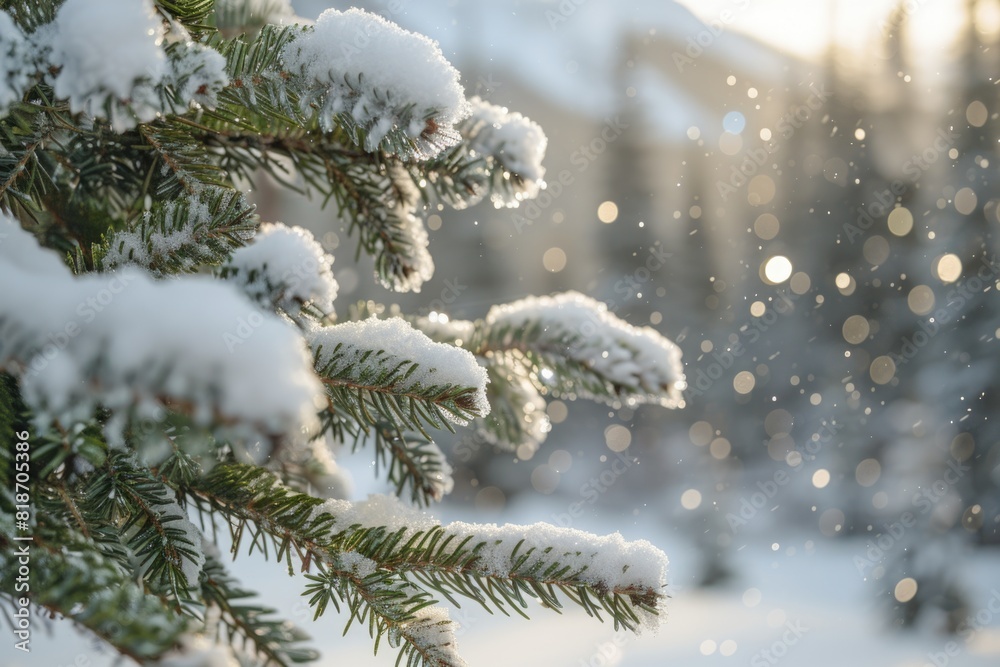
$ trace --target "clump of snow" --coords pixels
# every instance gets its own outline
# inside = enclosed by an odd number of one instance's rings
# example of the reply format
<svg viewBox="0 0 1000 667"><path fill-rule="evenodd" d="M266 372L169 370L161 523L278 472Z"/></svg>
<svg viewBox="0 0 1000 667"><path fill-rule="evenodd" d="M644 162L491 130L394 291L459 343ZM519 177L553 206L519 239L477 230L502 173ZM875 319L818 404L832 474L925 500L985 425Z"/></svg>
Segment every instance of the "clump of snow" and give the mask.
<svg viewBox="0 0 1000 667"><path fill-rule="evenodd" d="M282 57L287 69L306 78L317 88L321 109L320 122L325 130L332 131L338 114L346 114L367 132L364 148L369 151L377 151L389 130L399 128L412 140L425 139L437 150L456 143L458 138L453 126L467 116L469 109L457 71L444 57L437 43L422 35L410 32L377 15L354 8L343 12L329 8L320 15L315 25L285 47ZM306 108L315 101L310 95L302 100Z"/></svg>
<svg viewBox="0 0 1000 667"><path fill-rule="evenodd" d="M440 527L446 534L455 536L454 545L471 535L467 547L479 545L473 567L485 576L510 578L515 560L531 553L518 571L530 572L537 563L557 563L570 567L564 577L613 593L642 596L652 593L661 598L666 582L668 559L662 551L646 540L626 541L620 533L598 536L577 529L557 527L549 524L517 525L475 524L455 522ZM327 516L334 519L331 530L336 533L360 526L365 528L383 526L390 531L404 530L403 543L418 532L432 530L439 525L433 517L403 504L394 496L372 495L365 502L355 503L339 500L329 500L313 509L312 520ZM663 621L663 615L645 614L636 610L645 627L655 628Z"/></svg>
<svg viewBox="0 0 1000 667"><path fill-rule="evenodd" d="M169 69L163 82L174 88L180 98L185 104L213 108L217 105L219 92L229 84L226 59L216 50L195 42L189 41L177 44L170 52Z"/></svg>
<svg viewBox="0 0 1000 667"><path fill-rule="evenodd" d="M0 234L7 234L0 246L0 283L19 287L0 291L0 362L13 361L22 367L22 393L44 427L53 418L67 424L88 418L99 405L121 416L140 405L188 405L196 423L228 434L226 423L251 426L258 437L280 435L296 441L316 426L316 406L324 397L302 337L286 322L269 313L261 313L233 287L206 276L156 282L135 268L75 278L52 251L39 247L34 238L5 216L0 215ZM120 443L114 428L123 425L112 418L107 436Z"/></svg>
<svg viewBox="0 0 1000 667"><path fill-rule="evenodd" d="M311 304L327 314L333 311L333 304L338 292L338 285L332 273L333 257L327 253L308 230L297 226L289 226L279 223L266 223L261 226L252 243L236 250L225 270L226 275L233 275L248 295L262 304L275 305L295 317L304 305Z"/></svg>
<svg viewBox="0 0 1000 667"><path fill-rule="evenodd" d="M356 552L344 552L339 555L339 567L362 579L371 575L377 570L377 563L374 561Z"/></svg>
<svg viewBox="0 0 1000 667"><path fill-rule="evenodd" d="M155 663L158 667L241 667L229 644L216 644L202 634L182 636L179 648L165 655Z"/></svg>
<svg viewBox="0 0 1000 667"><path fill-rule="evenodd" d="M422 285L432 277L434 272L434 263L428 249L429 241L425 226L422 220L412 213L400 207L396 213L404 223L397 231L399 243L408 248L410 253L406 275L395 274L391 281L383 286L401 292L420 292Z"/></svg>
<svg viewBox="0 0 1000 667"><path fill-rule="evenodd" d="M494 391L499 391L504 397L490 415L478 421L477 435L489 444L508 450L518 449L519 452L536 452L551 430L551 423L546 411L546 403L526 370L521 365L495 361L491 372L494 378L500 377L492 383ZM521 438L516 441L501 439L500 434L505 434L515 429ZM497 428L488 428L489 423L495 420ZM497 388L503 382L503 388ZM511 421L515 424L505 423Z"/></svg>
<svg viewBox="0 0 1000 667"><path fill-rule="evenodd" d="M126 266L139 266L159 278L166 264L177 263L185 270L198 269L199 261L215 259L210 251L200 242L214 221L207 193L223 192L221 207L234 206L244 209L247 205L241 194L214 188L205 188L200 194L188 196L167 202L157 216L146 210L140 222L135 226L111 232L106 240L106 249L100 260L100 268L105 271Z"/></svg>
<svg viewBox="0 0 1000 667"><path fill-rule="evenodd" d="M475 97L470 101L472 109L470 117L462 123L462 133L467 139L472 150L482 155L493 158L503 170L516 177L515 190L516 198L510 201L504 200L504 204L515 207L521 199L536 197L542 184L545 171L542 163L547 145L547 138L539 125L517 112L510 112L507 108L495 105Z"/></svg>
<svg viewBox="0 0 1000 667"><path fill-rule="evenodd" d="M425 664L435 664L461 667L468 664L458 653L455 631L456 624L450 619L448 610L440 607L428 606L416 612L413 619L405 623L399 630L415 645L422 648Z"/></svg>
<svg viewBox="0 0 1000 667"><path fill-rule="evenodd" d="M437 472L428 474L427 479L431 486L431 495L436 500L440 500L446 495L450 494L454 487L453 471L444 454L435 442L425 442L420 445L424 453L417 459L424 465L433 462L437 468Z"/></svg>
<svg viewBox="0 0 1000 667"><path fill-rule="evenodd" d="M491 410L484 391L489 380L486 371L469 351L454 346L435 342L400 318L380 319L373 317L366 320L315 328L306 334L307 340L317 356L317 368L325 368L332 364L331 377L357 381L364 378L372 379L401 367L404 372L396 375L394 393L419 393L431 388L474 388L474 393L470 397L469 410L482 417ZM464 423L457 416L445 411L448 417L459 423Z"/></svg>
<svg viewBox="0 0 1000 667"><path fill-rule="evenodd" d="M372 494L365 501L354 503L344 500L328 500L313 509L311 517L314 520L322 516L330 516L335 520L331 527L333 533L349 530L352 526L375 527L382 526L391 531L406 529L407 535L432 529L439 524L431 515L404 504L396 496Z"/></svg>
<svg viewBox="0 0 1000 667"><path fill-rule="evenodd" d="M682 405L681 392L685 387L680 347L650 327L635 328L608 312L606 305L582 294L572 291L554 296L530 297L509 304L492 307L484 321L492 329L510 328L504 344L513 344L515 339L525 328L538 326L538 339L528 346L543 353L573 360L614 385L623 398L639 403L648 402L670 407ZM601 399L580 388L578 396Z"/></svg>
<svg viewBox="0 0 1000 667"><path fill-rule="evenodd" d="M442 527L446 533L462 537L473 534L473 543L485 542L476 553L479 558L477 568L486 575L505 578L510 577L515 560L531 552L530 557L520 566L520 571L531 571L534 564L557 562L570 568L566 574L581 582L611 592L631 592L639 595L652 590L659 596L666 585L668 558L662 551L646 540L626 541L619 532L604 536L598 536L577 529L558 527L543 523L528 525L471 524L463 522L453 522ZM645 627L655 628L663 621L663 615L639 615ZM520 543L516 558L512 559L514 548Z"/></svg>
<svg viewBox="0 0 1000 667"><path fill-rule="evenodd" d="M67 0L59 9L47 35L53 65L60 68L53 81L55 96L67 99L74 114L82 112L95 117L103 117L106 103L111 103L112 126L119 132L134 127L135 121L150 122L162 111L154 86L160 83L168 71L167 60L163 47L164 27L150 0L103 0L97 3L86 0Z"/></svg>
<svg viewBox="0 0 1000 667"><path fill-rule="evenodd" d="M0 10L0 117L4 116L11 105L21 99L31 80L30 73L33 68L29 68L31 52L27 40L19 28L5 11Z"/></svg>

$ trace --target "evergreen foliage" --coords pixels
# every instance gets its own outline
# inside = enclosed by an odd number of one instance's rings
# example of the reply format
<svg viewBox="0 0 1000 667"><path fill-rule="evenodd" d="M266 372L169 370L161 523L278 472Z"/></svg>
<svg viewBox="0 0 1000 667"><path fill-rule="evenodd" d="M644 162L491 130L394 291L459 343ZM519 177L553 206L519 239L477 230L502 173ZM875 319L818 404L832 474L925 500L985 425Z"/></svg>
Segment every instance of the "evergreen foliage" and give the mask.
<svg viewBox="0 0 1000 667"><path fill-rule="evenodd" d="M663 603L665 556L651 545L542 526L442 525L390 498L357 504L325 497L338 473L327 443L371 448L380 471L408 501L423 507L449 493L451 468L435 439L442 430L481 429L498 445L537 447L550 427L543 414L547 396L584 397L611 404L651 402L676 407L683 384L677 348L653 331L631 328L579 294L502 307L481 322L440 325L421 318L379 317L365 304L333 313L336 269L307 231L263 224L242 191L263 173L297 192L317 195L337 211L387 288L417 291L433 270L421 216L434 204L463 208L488 197L497 205L514 205L542 188L544 137L536 124L478 100L440 109L409 99L379 59L381 51L435 53L430 41L360 12L327 13L315 27L299 25L286 3L270 0L146 0L135 25L114 12L134 0L107 2L99 32L127 34L154 67L131 72L126 64L103 62L82 81L61 79L75 48L103 37L72 32L80 0L0 2L0 429L0 608L15 612L18 536L31 535L31 605L73 622L139 664L168 664L178 656L203 656L201 664L293 665L317 660L305 637L227 573L214 543L227 530L234 554L247 551L306 573L302 591L317 618L333 605L411 665L460 665L453 625L439 600L525 616L532 600L554 610L570 603L632 631L654 623ZM351 31L353 20L367 27L374 46L340 54L352 71L326 71L302 53L323 53L330 30ZM447 93L458 91L457 74L443 58L422 64ZM30 520L22 523L16 484L28 474ZM127 31L146 22L156 27L135 36ZM11 443L29 440L30 458Z"/></svg>

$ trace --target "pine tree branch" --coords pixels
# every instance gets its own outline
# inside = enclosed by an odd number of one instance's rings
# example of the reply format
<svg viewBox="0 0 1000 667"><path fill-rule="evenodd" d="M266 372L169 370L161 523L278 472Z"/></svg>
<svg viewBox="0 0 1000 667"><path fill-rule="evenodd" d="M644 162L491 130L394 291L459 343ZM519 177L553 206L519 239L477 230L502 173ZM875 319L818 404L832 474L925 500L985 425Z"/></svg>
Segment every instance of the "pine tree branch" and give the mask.
<svg viewBox="0 0 1000 667"><path fill-rule="evenodd" d="M472 418L486 414L489 408L485 397L486 375L469 353L457 348L434 342L398 318L381 320L373 319L316 328L307 333L307 339L314 351L314 365L333 408L362 425L388 422L399 428L415 430L430 439L425 427L451 429L450 422L465 423ZM421 355L429 358L423 363L419 361Z"/></svg>
<svg viewBox="0 0 1000 667"><path fill-rule="evenodd" d="M218 265L227 260L234 248L242 247L251 236L258 222L254 206L235 190L214 188L200 190L198 195L156 206L120 231L111 232L91 248L91 255L93 266L106 271L130 264L142 266L154 275L166 275L184 272L195 272L209 265Z"/></svg>
<svg viewBox="0 0 1000 667"><path fill-rule="evenodd" d="M190 599L192 588L197 586L197 580L203 564L199 534L176 501L172 490L146 471L135 467L120 454L110 458L104 468L96 472L89 481L84 492L84 506L88 514L104 522L110 522L117 526L123 544L138 560L138 568L144 580L158 593L168 593L178 608L184 600Z"/></svg>
<svg viewBox="0 0 1000 667"><path fill-rule="evenodd" d="M277 560L285 559L291 568L291 555L294 550L306 571L314 561L321 567L321 575L310 576L311 581L321 583L307 588L318 619L330 603L338 609L342 601L352 613L347 627L356 619L363 623L367 621L377 649L380 638L388 634L390 646L399 646L402 640L401 655L410 655L412 664L451 666L463 663L445 660L445 656L454 654L453 638L449 632L428 635L423 625L413 628L414 622L420 620L419 612L434 603L429 595L390 572L376 572L355 557L328 548L330 520L322 516L314 519L312 515L320 500L288 490L270 473L260 468L235 464L218 466L205 478L196 482L189 490L196 501L201 501L206 508L223 514L232 525L234 553L238 551L246 529L251 531L251 551L256 547L262 548L267 536L274 540ZM414 656L423 662L412 662Z"/></svg>
<svg viewBox="0 0 1000 667"><path fill-rule="evenodd" d="M54 532L36 528L32 552L31 600L53 613L69 619L105 642L122 655L144 664L170 650L188 627L189 619L168 608L157 596L144 593L126 571L98 551L93 544L56 527ZM0 599L11 601L24 596L23 592L15 593L13 585L17 578L18 559L7 555L14 552L14 546L0 532L0 579L3 583Z"/></svg>
<svg viewBox="0 0 1000 667"><path fill-rule="evenodd" d="M488 359L494 357L523 366L541 391L568 398L586 398L609 404L621 402L631 405L654 403L667 407L677 407L683 404L680 392L685 386L679 348L650 327L632 327L609 312L604 304L574 291L548 297L531 297L491 309L486 318L475 323L475 332L467 347L477 355Z"/></svg>
<svg viewBox="0 0 1000 667"><path fill-rule="evenodd" d="M242 648L246 651L247 644L251 646L255 655L264 659L264 664L285 667L289 665L313 662L319 658L319 653L301 644L309 638L302 631L281 619L273 618L274 610L254 604L244 604L239 601L255 597L254 593L241 588L238 583L215 557L209 555L206 560L204 577L201 587L202 597L207 605L215 605L221 612L220 622L228 631L230 645L238 636L242 641Z"/></svg>
<svg viewBox="0 0 1000 667"><path fill-rule="evenodd" d="M591 546L582 541L586 534L538 525L512 532L501 537L478 537L477 532L491 533L487 527L468 524L424 528L408 525L405 517L396 518L401 527L366 526L325 510L320 500L285 489L269 472L248 466L222 464L190 490L237 524L235 545L249 524L253 524L253 544L268 534L275 540L279 560L295 551L306 570L313 560L333 569L338 577L352 578L342 567L344 555L359 554L372 562L377 571L419 583L456 603L455 595L471 598L488 610L495 609L507 614L509 608L524 616L528 598L538 599L543 605L558 610L562 605L559 593L600 620L606 611L616 625L633 630L655 618L663 598L660 585L628 572L630 564L618 565L607 552L627 548L619 537ZM558 540L572 538L574 546L543 543L548 539ZM600 554L612 558L601 568L592 560ZM350 504L343 501L335 506L349 512Z"/></svg>

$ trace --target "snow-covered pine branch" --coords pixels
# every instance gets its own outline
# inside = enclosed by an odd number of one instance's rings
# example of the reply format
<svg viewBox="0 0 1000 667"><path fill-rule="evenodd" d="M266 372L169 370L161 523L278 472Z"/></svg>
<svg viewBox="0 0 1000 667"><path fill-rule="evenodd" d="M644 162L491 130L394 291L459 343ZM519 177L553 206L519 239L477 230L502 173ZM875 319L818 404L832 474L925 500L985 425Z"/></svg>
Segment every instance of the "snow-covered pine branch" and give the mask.
<svg viewBox="0 0 1000 667"><path fill-rule="evenodd" d="M74 277L53 252L39 247L34 237L0 213L0 230L5 236L0 247L0 283L19 287L0 291L0 362L21 377L23 395L43 429L56 421L66 426L91 419L98 406L113 413L104 430L111 445L124 448L123 432L130 418L147 416L164 407L183 412L198 425L235 438L237 442L265 437L301 440L303 431L316 427L315 407L323 395L301 336L274 315L262 313L232 287L204 276L155 283L137 269Z"/></svg>
<svg viewBox="0 0 1000 667"><path fill-rule="evenodd" d="M545 170L542 163L547 145L547 138L539 125L521 114L474 97L470 102L472 110L470 116L461 124L461 131L473 152L483 156L494 163L491 170L495 179L493 201L496 206L517 206L522 200L535 198L543 184Z"/></svg>
<svg viewBox="0 0 1000 667"><path fill-rule="evenodd" d="M376 423L373 414L399 422L403 427L422 430L426 424L436 428L449 427L450 423L465 424L472 418L488 414L490 407L485 394L488 379L486 371L468 351L433 341L400 318L379 319L373 317L365 320L314 328L306 334L316 357L316 368L336 409L348 409L354 418L363 423ZM351 410L354 397L363 397L358 409Z"/></svg>
<svg viewBox="0 0 1000 667"><path fill-rule="evenodd" d="M527 456L536 452L552 428L546 410L546 403L532 378L531 372L522 364L514 363L509 359L498 356L485 360L490 379L488 394L493 409L489 415L476 420L476 435L503 450L517 450L519 454Z"/></svg>
<svg viewBox="0 0 1000 667"><path fill-rule="evenodd" d="M683 381L675 347L652 330L630 328L590 299L573 294L500 306L479 322L419 322L431 339L397 318L330 323L337 290L330 259L307 231L260 221L243 192L262 172L284 187L321 197L374 262L376 277L390 289L417 291L434 273L423 216L435 205L463 208L488 197L497 205L514 205L542 189L545 134L529 119L479 100L466 101L457 73L434 42L360 10L326 12L314 27L292 15L287 0L23 0L0 14L0 284L17 288L0 290L0 434L32 424L37 560L43 576L33 600L73 621L133 660L295 663L314 659L298 631L263 608L232 602L246 597L186 516L191 506L232 529L235 543L272 544L281 559L323 564L305 586L315 611L343 604L374 636L398 647L410 665L460 665L452 623L434 602L466 597L490 609L523 613L530 596L555 609L567 600L633 629L652 621L663 599L664 555L650 545L540 526L443 525L384 497L359 504L321 499L348 491L332 452L348 443L373 447L377 469L417 506L440 498L452 488L451 469L429 428L484 427L495 441L536 449L548 429L546 395L585 396L609 402L676 404ZM9 494L0 495L0 581L12 581L12 506ZM13 453L0 447L0 487L12 488Z"/></svg>
<svg viewBox="0 0 1000 667"><path fill-rule="evenodd" d="M298 554L305 563L324 562L324 571L310 576L306 591L318 617L330 605L346 604L352 617L370 618L380 632L402 641L404 654L424 654L447 646L451 661L412 664L460 664L445 615L433 613L434 632L425 627L416 611L432 603L435 592L453 603L460 596L506 614L512 611L526 616L527 598L534 598L549 607L560 608L567 599L598 618L607 613L617 625L636 631L661 624L667 561L664 554L646 541L627 542L618 534L600 537L577 530L538 524L530 526L497 526L456 522L443 526L430 516L403 505L393 496L373 496L361 503L336 500L321 501L290 491L264 470L250 466L221 465L191 489L192 499L209 512L228 508L238 523L235 534L244 535L249 527L255 544L268 537L279 550ZM407 632L411 628L424 628L426 632Z"/></svg>
<svg viewBox="0 0 1000 667"><path fill-rule="evenodd" d="M653 403L669 408L683 405L681 391L685 388L680 348L650 327L635 328L608 312L606 305L576 292L569 292L550 297L531 297L490 309L476 341L469 347L478 355L496 354L522 356L530 363L541 387L559 396L586 398L606 402L620 401L629 405Z"/></svg>
<svg viewBox="0 0 1000 667"><path fill-rule="evenodd" d="M109 271L126 267L142 268L156 278L179 273L196 272L206 266L217 265L228 259L233 249L241 247L254 233L255 222L254 207L240 194L232 190L217 187L203 189L196 195L171 200L142 213L138 221L119 230L111 231L98 243L91 247L90 262L102 271ZM79 252L77 258L77 267L84 267L88 260Z"/></svg>
<svg viewBox="0 0 1000 667"><path fill-rule="evenodd" d="M329 133L337 124L344 124L353 139L371 153L379 149L405 156L431 156L460 140L455 125L469 114L469 108L457 71L445 58L436 43L424 36L407 31L379 16L356 8L342 12L332 9L322 12L317 22L285 48L282 58L288 70L304 78L312 86L302 97L303 108L316 104L319 108L319 124Z"/></svg>
<svg viewBox="0 0 1000 667"><path fill-rule="evenodd" d="M296 318L304 307L315 307L323 314L332 314L338 287L332 271L333 257L325 252L309 231L297 226L289 226L279 223L265 223L260 227L251 243L236 250L223 270L223 275L241 286L247 295L263 306L278 309Z"/></svg>

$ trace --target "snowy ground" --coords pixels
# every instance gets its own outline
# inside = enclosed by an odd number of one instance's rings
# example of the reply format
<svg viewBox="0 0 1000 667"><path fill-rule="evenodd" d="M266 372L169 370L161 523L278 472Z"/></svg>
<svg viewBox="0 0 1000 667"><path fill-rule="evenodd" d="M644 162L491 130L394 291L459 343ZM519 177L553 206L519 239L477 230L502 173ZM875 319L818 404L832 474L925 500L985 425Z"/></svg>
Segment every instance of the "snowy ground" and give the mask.
<svg viewBox="0 0 1000 667"><path fill-rule="evenodd" d="M964 642L926 627L906 633L887 629L884 611L876 605L874 588L860 577L852 558L865 548L863 541L849 539L808 538L789 534L786 538L750 539L731 562L737 575L724 586L709 590L697 590L690 585L699 570L696 550L687 540L665 533L661 523L647 525L609 515L592 517L608 531L619 529L629 537L647 537L665 549L671 558L671 600L667 623L656 636L633 637L570 609L561 616L541 609L530 610L531 620L491 616L477 607L467 606L454 615L464 625L458 636L462 652L470 666L489 667L512 664L525 667L590 666L658 667L662 665L807 665L817 667L853 665L885 667L985 667L1000 664L1000 555L991 549L974 552L961 565L962 580L971 596L970 610L985 627ZM241 556L233 571L286 615L306 627L325 656L319 665L392 666L396 655L386 647L374 658L365 628L354 625L346 637L341 637L342 621L330 615L313 624L300 596L302 580L288 578L280 565ZM54 637L37 636L29 660L6 645L0 651L0 664L10 667L104 667L114 664L110 656L94 650L89 642L60 625ZM513 505L500 517L502 521L531 522L549 517L543 504L534 500Z"/></svg>

